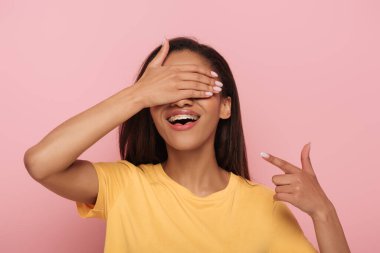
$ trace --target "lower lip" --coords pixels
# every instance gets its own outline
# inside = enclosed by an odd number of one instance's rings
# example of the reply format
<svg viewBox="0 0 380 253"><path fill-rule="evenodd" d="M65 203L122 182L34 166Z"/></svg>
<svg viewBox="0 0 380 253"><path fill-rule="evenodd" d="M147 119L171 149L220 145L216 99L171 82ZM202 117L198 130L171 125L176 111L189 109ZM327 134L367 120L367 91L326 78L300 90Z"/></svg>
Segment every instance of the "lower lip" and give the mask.
<svg viewBox="0 0 380 253"><path fill-rule="evenodd" d="M174 125L170 123L167 121L170 126L173 130L180 131L191 129L192 127L196 125L199 120L198 118L198 120L193 122L189 122L183 125L179 123L175 124Z"/></svg>

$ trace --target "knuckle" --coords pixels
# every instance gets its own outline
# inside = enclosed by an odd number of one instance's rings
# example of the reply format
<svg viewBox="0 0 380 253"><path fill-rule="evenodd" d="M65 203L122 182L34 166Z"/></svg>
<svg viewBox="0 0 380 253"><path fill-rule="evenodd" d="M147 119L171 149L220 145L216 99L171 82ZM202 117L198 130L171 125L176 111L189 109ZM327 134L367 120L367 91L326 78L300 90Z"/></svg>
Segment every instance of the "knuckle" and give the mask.
<svg viewBox="0 0 380 253"><path fill-rule="evenodd" d="M179 77L179 73L173 71L169 71L168 77L171 79L177 79L178 78L179 80L180 75Z"/></svg>
<svg viewBox="0 0 380 253"><path fill-rule="evenodd" d="M181 80L182 78L182 74L179 72L173 72L172 77L176 80Z"/></svg>
<svg viewBox="0 0 380 253"><path fill-rule="evenodd" d="M177 70L173 71L174 75L179 78L182 78L184 74L185 73L181 72L178 68Z"/></svg>
<svg viewBox="0 0 380 253"><path fill-rule="evenodd" d="M279 165L279 166L284 167L287 165L286 162L283 161L283 160L276 158L278 159L276 159Z"/></svg>
<svg viewBox="0 0 380 253"><path fill-rule="evenodd" d="M296 170L294 166L288 163L285 165L288 170L294 173L298 172L297 168Z"/></svg>
<svg viewBox="0 0 380 253"><path fill-rule="evenodd" d="M273 156L270 156L269 159L274 163L277 165L282 165L282 161L278 158Z"/></svg>
<svg viewBox="0 0 380 253"><path fill-rule="evenodd" d="M197 82L193 82L194 86L195 89L199 89L200 87L199 88L200 84Z"/></svg>
<svg viewBox="0 0 380 253"><path fill-rule="evenodd" d="M168 70L174 71L178 71L179 69L179 67L174 65L168 65L166 66Z"/></svg>
<svg viewBox="0 0 380 253"><path fill-rule="evenodd" d="M176 89L180 89L181 88L181 84L178 82L174 82L174 88Z"/></svg>

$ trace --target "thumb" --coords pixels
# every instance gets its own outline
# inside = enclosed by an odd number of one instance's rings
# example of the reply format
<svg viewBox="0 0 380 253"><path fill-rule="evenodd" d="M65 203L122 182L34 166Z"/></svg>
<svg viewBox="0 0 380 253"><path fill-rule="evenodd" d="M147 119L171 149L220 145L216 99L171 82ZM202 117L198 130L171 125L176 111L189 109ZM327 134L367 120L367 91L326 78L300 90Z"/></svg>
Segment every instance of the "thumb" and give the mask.
<svg viewBox="0 0 380 253"><path fill-rule="evenodd" d="M160 49L156 56L153 59L150 63L149 66L152 67L156 67L161 66L165 59L168 53L169 49L169 42L165 37L164 40Z"/></svg>
<svg viewBox="0 0 380 253"><path fill-rule="evenodd" d="M304 146L301 153L301 161L303 170L308 172L309 173L313 175L315 175L315 173L311 163L310 156L310 141L308 144L304 145Z"/></svg>

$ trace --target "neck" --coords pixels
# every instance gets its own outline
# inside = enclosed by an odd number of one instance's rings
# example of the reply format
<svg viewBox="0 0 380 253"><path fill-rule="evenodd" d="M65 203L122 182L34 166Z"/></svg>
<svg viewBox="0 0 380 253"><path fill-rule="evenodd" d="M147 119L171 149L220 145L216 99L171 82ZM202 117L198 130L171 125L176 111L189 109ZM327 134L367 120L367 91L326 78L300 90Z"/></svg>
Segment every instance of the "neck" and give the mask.
<svg viewBox="0 0 380 253"><path fill-rule="evenodd" d="M167 175L180 184L184 186L194 193L198 195L204 196L223 189L226 187L229 181L229 172L226 171L218 166L215 155L214 147L212 142L208 142L194 150L176 150L167 145L168 155L168 160L163 163L162 165Z"/></svg>

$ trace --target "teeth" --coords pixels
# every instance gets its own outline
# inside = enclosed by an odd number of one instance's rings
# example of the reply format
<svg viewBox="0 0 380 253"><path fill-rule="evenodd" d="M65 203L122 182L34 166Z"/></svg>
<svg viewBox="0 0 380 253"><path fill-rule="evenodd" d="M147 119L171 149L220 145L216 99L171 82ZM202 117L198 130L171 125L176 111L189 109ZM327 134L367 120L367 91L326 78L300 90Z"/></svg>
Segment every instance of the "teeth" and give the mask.
<svg viewBox="0 0 380 253"><path fill-rule="evenodd" d="M186 119L198 120L199 118L199 116L195 115L176 115L171 117L167 120L170 122L174 122L175 120Z"/></svg>

